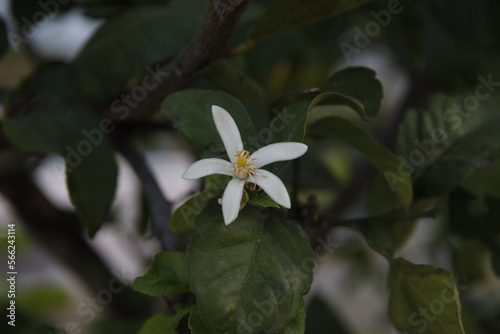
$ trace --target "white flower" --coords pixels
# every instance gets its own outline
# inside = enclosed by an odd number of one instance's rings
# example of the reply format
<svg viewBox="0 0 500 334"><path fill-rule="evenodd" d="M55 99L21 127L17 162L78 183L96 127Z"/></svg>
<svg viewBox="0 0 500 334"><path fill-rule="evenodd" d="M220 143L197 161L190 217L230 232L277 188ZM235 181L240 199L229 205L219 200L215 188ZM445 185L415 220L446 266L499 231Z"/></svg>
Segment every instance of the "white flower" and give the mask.
<svg viewBox="0 0 500 334"><path fill-rule="evenodd" d="M241 137L237 126L230 114L222 108L213 104L212 111L214 122L231 162L221 159L214 158L199 160L191 165L182 176L185 179L195 179L214 174L222 174L234 177L227 185L222 198L222 208L225 225L228 225L236 219L238 215L243 192L243 188L246 182L254 183L260 187L277 203L288 209L291 205L289 195L283 183L277 176L261 167L274 162L295 159L303 155L307 150L307 146L301 143L291 142L274 143L261 148L251 154L243 148Z"/></svg>

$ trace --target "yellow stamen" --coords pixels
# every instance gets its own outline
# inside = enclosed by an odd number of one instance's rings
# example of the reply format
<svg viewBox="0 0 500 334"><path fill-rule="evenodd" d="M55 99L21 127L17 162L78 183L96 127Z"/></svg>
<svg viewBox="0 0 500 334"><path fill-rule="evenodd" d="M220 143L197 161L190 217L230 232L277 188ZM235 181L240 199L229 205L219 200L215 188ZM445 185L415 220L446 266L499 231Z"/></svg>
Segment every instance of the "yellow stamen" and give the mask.
<svg viewBox="0 0 500 334"><path fill-rule="evenodd" d="M233 172L235 175L237 177L244 180L250 175L255 173L256 167L250 164L256 159L250 159L250 154L247 150L236 151L235 157L237 157L236 161L233 164Z"/></svg>
<svg viewBox="0 0 500 334"><path fill-rule="evenodd" d="M240 166L242 166L242 167L247 165L248 163L248 161L246 157L244 156L239 156L237 159L236 163Z"/></svg>

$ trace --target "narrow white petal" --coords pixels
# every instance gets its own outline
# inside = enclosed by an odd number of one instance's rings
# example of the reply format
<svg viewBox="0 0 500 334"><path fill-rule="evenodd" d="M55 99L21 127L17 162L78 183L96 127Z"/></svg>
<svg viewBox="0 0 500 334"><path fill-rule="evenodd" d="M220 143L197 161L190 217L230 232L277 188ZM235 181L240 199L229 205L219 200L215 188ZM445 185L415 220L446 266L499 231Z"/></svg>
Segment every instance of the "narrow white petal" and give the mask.
<svg viewBox="0 0 500 334"><path fill-rule="evenodd" d="M274 162L281 161L290 160L295 159L305 154L308 148L306 144L295 142L283 142L279 143L274 143L263 147L254 152L249 158L254 159L253 164L258 168Z"/></svg>
<svg viewBox="0 0 500 334"><path fill-rule="evenodd" d="M193 179L197 179L209 175L213 174L234 175L231 171L232 167L231 163L225 160L214 158L204 159L198 161L194 163L186 170L182 176L182 178L190 180Z"/></svg>
<svg viewBox="0 0 500 334"><path fill-rule="evenodd" d="M262 169L258 169L255 175L251 175L256 184L262 188L276 203L286 208L290 208L291 206L290 199L286 188L281 180L277 176L270 172Z"/></svg>
<svg viewBox="0 0 500 334"><path fill-rule="evenodd" d="M228 184L224 192L222 199L222 208L224 220L225 224L228 225L234 221L237 217L239 213L240 207L245 181L239 179L233 178Z"/></svg>
<svg viewBox="0 0 500 334"><path fill-rule="evenodd" d="M241 137L239 130L234 120L228 112L224 109L218 106L214 105L212 107L212 113L215 124L219 134L225 147L227 153L232 163L236 160L235 155L237 151L241 151L243 148Z"/></svg>

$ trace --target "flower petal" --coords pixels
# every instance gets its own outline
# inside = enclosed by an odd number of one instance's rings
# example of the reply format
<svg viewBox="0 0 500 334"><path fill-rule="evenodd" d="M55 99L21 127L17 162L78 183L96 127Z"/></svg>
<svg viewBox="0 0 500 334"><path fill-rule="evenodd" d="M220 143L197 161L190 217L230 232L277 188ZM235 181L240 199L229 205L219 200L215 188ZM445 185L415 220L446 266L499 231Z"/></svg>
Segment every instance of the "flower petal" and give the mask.
<svg viewBox="0 0 500 334"><path fill-rule="evenodd" d="M240 207L245 181L240 179L234 178L228 184L224 192L222 199L222 208L224 220L225 224L228 225L234 221L237 217L239 213Z"/></svg>
<svg viewBox="0 0 500 334"><path fill-rule="evenodd" d="M231 163L225 160L214 158L204 159L198 161L194 163L186 170L182 176L182 178L190 180L193 179L197 179L209 175L213 174L234 175L231 171L232 167Z"/></svg>
<svg viewBox="0 0 500 334"><path fill-rule="evenodd" d="M259 186L277 203L282 206L286 208L291 208L290 198L288 194L287 190L283 183L277 176L270 172L259 168L253 176L252 174L252 178L258 186Z"/></svg>
<svg viewBox="0 0 500 334"><path fill-rule="evenodd" d="M227 153L231 162L234 162L236 158L234 155L239 151L243 150L243 146L240 133L238 128L234 120L228 112L224 109L216 105L212 105L212 113L215 125L225 147Z"/></svg>
<svg viewBox="0 0 500 334"><path fill-rule="evenodd" d="M252 164L258 168L274 162L281 161L290 160L295 159L305 154L308 148L306 144L295 142L282 142L278 143L274 143L263 147L254 152L250 157L250 159L256 159Z"/></svg>

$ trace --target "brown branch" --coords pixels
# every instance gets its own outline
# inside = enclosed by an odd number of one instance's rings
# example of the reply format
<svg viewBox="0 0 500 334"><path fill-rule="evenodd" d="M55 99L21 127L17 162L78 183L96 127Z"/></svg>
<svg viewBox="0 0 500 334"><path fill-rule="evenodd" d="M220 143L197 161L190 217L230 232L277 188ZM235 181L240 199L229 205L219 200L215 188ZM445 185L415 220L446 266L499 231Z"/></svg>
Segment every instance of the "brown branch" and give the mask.
<svg viewBox="0 0 500 334"><path fill-rule="evenodd" d="M131 112L127 119L143 118L150 115L159 109L161 103L166 96L174 92L182 89L190 85L196 80L198 72L206 66L227 54L229 47L237 25L251 0L217 0L210 8L205 18L204 22L191 42L177 55L175 59L163 68L162 71L169 74L157 87L149 92L147 98L138 104ZM104 111L104 116L116 121L120 121L110 105Z"/></svg>
<svg viewBox="0 0 500 334"><path fill-rule="evenodd" d="M143 186L143 190L147 200L151 217L152 225L154 234L160 242L162 249L166 251L171 251L176 250L177 240L169 228L172 205L164 196L155 178L143 156L141 154L125 136L119 138L115 143L119 151L128 161L141 181Z"/></svg>

